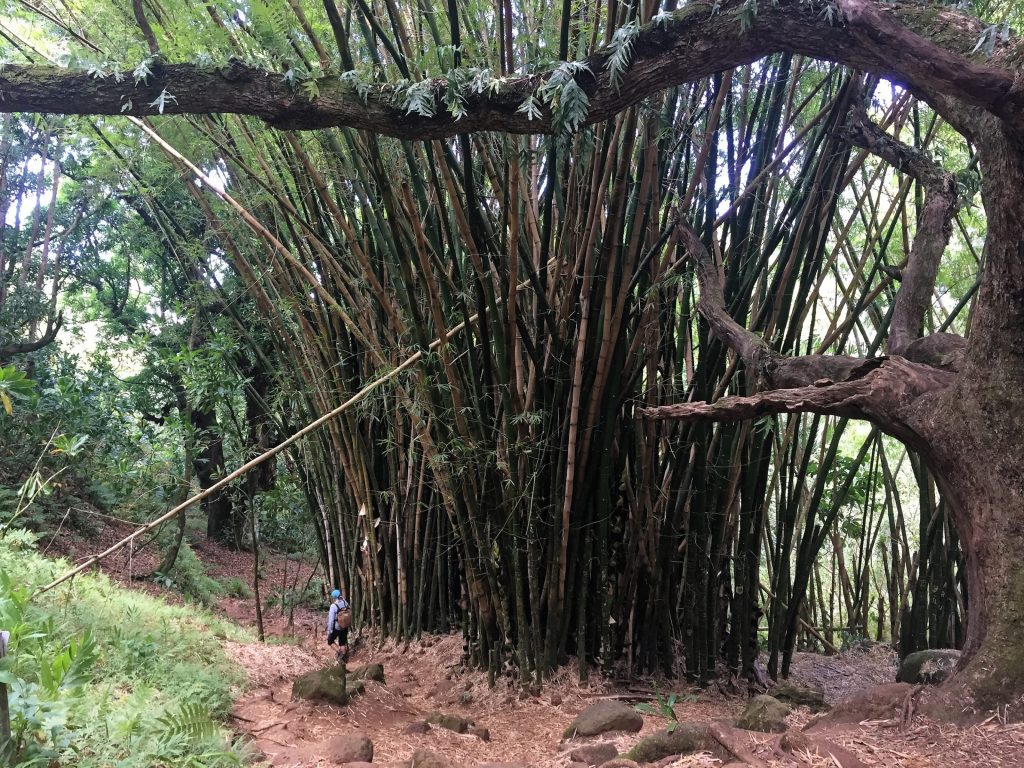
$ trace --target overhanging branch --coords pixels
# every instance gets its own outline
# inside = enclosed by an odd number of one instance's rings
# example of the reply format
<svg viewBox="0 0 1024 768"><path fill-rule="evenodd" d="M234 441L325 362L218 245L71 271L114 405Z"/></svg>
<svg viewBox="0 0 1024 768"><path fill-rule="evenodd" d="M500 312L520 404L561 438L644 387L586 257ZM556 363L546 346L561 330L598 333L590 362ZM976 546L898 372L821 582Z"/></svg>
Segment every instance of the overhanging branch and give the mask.
<svg viewBox="0 0 1024 768"><path fill-rule="evenodd" d="M613 84L606 64L610 54L602 50L585 60L586 69L575 77L590 98L587 122L599 122L663 89L747 63L773 53L787 51L842 63L890 78L935 101L946 96L990 111L1015 128L1024 128L1024 94L1016 85L1015 70L1000 63L1011 58L1018 41L1012 42L985 64L968 58L985 25L960 11L913 4L882 5L872 0L837 0L840 18L830 21L823 3L792 0L760 4L753 20L745 10L746 0L727 0L714 6L697 2L641 29L634 42L632 62L618 84ZM408 139L430 139L483 130L519 133L549 133L553 130L551 113L532 119L518 109L549 72L505 80L498 93L466 94L465 115L457 120L441 107L448 82L441 77L431 83L438 109L434 117L407 114L384 89L373 85L364 99L337 76L318 80L319 95L312 101L287 84L280 74L233 63L217 71L186 64L154 65L152 76L137 85L129 78L94 78L83 72L51 67L7 67L0 72L0 112L127 115L235 113L256 116L275 127L297 129L347 126Z"/></svg>
<svg viewBox="0 0 1024 768"><path fill-rule="evenodd" d="M649 419L672 419L696 421L735 421L755 419L772 414L808 412L867 420L876 424L889 433L899 436L905 431L898 414L923 395L946 388L953 380L954 374L910 362L902 358L885 358L863 375L837 382L826 380L804 387L768 390L748 397L727 397L712 403L695 402L639 409L640 416Z"/></svg>

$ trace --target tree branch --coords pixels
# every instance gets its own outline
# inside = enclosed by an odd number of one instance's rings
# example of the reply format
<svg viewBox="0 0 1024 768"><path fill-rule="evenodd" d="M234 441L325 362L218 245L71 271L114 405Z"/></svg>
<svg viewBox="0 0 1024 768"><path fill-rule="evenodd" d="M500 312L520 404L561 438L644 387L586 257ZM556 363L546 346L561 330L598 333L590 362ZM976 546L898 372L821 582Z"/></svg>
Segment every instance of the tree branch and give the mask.
<svg viewBox="0 0 1024 768"><path fill-rule="evenodd" d="M952 222L958 207L955 178L924 153L892 137L869 119L863 101L858 94L844 132L846 138L856 145L866 149L919 182L925 190L924 202L913 241L900 277L901 283L895 299L887 344L889 353L936 364L941 354L960 352L965 344L963 339L950 334L941 334L926 344L918 343L932 298L941 261L952 232ZM944 362L944 367L956 367L952 357Z"/></svg>
<svg viewBox="0 0 1024 768"><path fill-rule="evenodd" d="M587 122L599 122L663 89L747 63L775 52L787 51L842 63L895 80L942 108L944 96L991 111L1017 132L1024 133L1024 92L1017 84L1013 60L1019 41L1005 44L989 62L980 63L968 58L984 28L980 21L953 9L911 4L882 5L874 0L836 0L844 18L827 18L824 11L835 6L801 0L761 3L752 20L745 10L746 0L726 0L720 4L693 3L643 28L635 38L632 62L617 86L610 81L607 50L590 56L576 78L590 98ZM216 71L185 64L157 65L146 82L91 77L87 73L52 67L12 67L0 70L0 112L131 115L174 114L238 113L258 116L274 127L296 129L348 126L407 139L430 139L483 130L533 134L553 132L552 114L546 110L534 120L518 110L550 72L507 79L498 93L466 94L465 116L457 120L440 106L448 82L441 77L430 82L438 109L433 117L407 114L388 87L372 86L364 101L350 84L331 76L318 80L319 95L312 102L288 85L279 74L235 63ZM165 92L176 100L159 97Z"/></svg>
<svg viewBox="0 0 1024 768"><path fill-rule="evenodd" d="M8 360L15 355L28 353L36 351L44 347L53 342L63 323L63 314L62 312L57 315L56 320L48 324L46 332L37 340L30 342L15 343L0 347L0 362Z"/></svg>
<svg viewBox="0 0 1024 768"><path fill-rule="evenodd" d="M839 382L825 380L809 386L765 391L749 397L727 397L713 403L695 402L639 409L640 416L650 419L675 419L697 421L733 421L755 419L771 414L809 412L869 420L894 436L906 438L907 431L898 415L922 395L944 389L953 381L955 374L911 362L903 358L883 358L864 374Z"/></svg>
<svg viewBox="0 0 1024 768"><path fill-rule="evenodd" d="M842 381L861 374L880 362L845 356L811 355L796 357L787 357L771 349L764 339L740 325L729 315L725 305L720 268L687 222L679 220L676 225L680 242L695 262L697 279L700 287L698 311L707 320L713 334L741 357L747 367L763 385L773 389L798 387L822 380L833 382Z"/></svg>

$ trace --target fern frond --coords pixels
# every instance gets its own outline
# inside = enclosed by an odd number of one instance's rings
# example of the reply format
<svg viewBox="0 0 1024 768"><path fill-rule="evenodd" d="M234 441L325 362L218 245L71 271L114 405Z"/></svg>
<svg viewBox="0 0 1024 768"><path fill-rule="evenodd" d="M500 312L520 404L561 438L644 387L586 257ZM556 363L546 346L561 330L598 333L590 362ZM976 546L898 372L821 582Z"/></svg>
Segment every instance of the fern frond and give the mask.
<svg viewBox="0 0 1024 768"><path fill-rule="evenodd" d="M163 742L178 738L184 738L192 742L208 741L218 734L218 725L212 718L207 708L199 703L183 703L177 712L167 714L158 720L161 729L160 738Z"/></svg>

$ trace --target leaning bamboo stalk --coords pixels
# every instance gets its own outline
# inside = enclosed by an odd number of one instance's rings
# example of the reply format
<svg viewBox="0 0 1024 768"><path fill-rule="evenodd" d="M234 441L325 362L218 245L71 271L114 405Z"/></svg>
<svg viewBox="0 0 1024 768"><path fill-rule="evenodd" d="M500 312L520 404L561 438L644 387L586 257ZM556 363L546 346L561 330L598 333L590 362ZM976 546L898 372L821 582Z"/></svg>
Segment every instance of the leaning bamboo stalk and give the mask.
<svg viewBox="0 0 1024 768"><path fill-rule="evenodd" d="M205 490L193 496L97 555L90 558L33 593L33 598L45 593L104 559L129 544L141 535L172 519L192 506L213 494L247 472L277 455L303 438L347 411L381 386L402 372L411 368L423 358L424 354L422 350L413 354L394 369L372 381L339 406L308 424L285 440L228 474ZM479 319L478 313L448 330L447 337L460 332ZM435 339L426 351L433 351L442 345L441 339ZM519 291L529 286L529 281L524 281L517 286Z"/></svg>

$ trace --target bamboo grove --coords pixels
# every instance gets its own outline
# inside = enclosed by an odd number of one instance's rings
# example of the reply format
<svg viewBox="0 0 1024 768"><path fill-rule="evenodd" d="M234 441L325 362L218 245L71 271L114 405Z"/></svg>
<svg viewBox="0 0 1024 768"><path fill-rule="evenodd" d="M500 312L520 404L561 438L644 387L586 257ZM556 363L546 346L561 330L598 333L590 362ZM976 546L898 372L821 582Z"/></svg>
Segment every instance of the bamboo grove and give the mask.
<svg viewBox="0 0 1024 768"><path fill-rule="evenodd" d="M450 140L404 142L350 129L280 132L245 117L155 118L133 125L115 118L74 123L93 151L108 153L125 173L107 187L133 200L137 214L164 244L166 269L197 308L195 345L215 323L227 324L240 345L239 368L246 379L247 459L420 352L420 361L288 454L277 470L299 477L329 582L349 586L361 621L398 637L461 628L469 661L534 683L572 657L584 677L592 665L633 673L663 670L708 680L722 662L743 675L754 667L750 630L764 612L771 674L785 674L797 648L834 650L850 637L898 638L903 651L958 643L965 600L958 543L930 478L917 459L887 438L831 417L795 416L716 425L642 420L637 408L748 393L752 381L698 317L693 264L678 239L675 222L685 218L721 262L729 313L786 353L865 353L878 349L923 195L920 184L851 143L845 129L854 99L875 93L875 118L895 137L959 164L965 194L951 248L962 257L929 321L934 327L964 329L979 261L977 213L970 210L970 151L906 93L840 68L782 54L663 94L598 125L548 136L462 135ZM541 61L575 59L609 43L628 53L630 31L674 8L674 2L449 3L443 14L421 3L210 2L172 9L159 0L101 6L88 18L39 0L17 11L46 18L84 59L243 59L279 70L315 98L316 72L347 72L364 87L405 77L409 110L446 108L416 101L416 80L450 71L454 88L474 77L487 84ZM18 56L44 61L47 48L4 21L0 30ZM5 181L41 189L43 175L24 163L5 164ZM274 483L273 471L243 479L233 498L250 500ZM48 123L33 134L57 159L61 148ZM225 466L207 441L206 484ZM155 135L177 148L161 154ZM28 267L11 258L8 276Z"/></svg>

